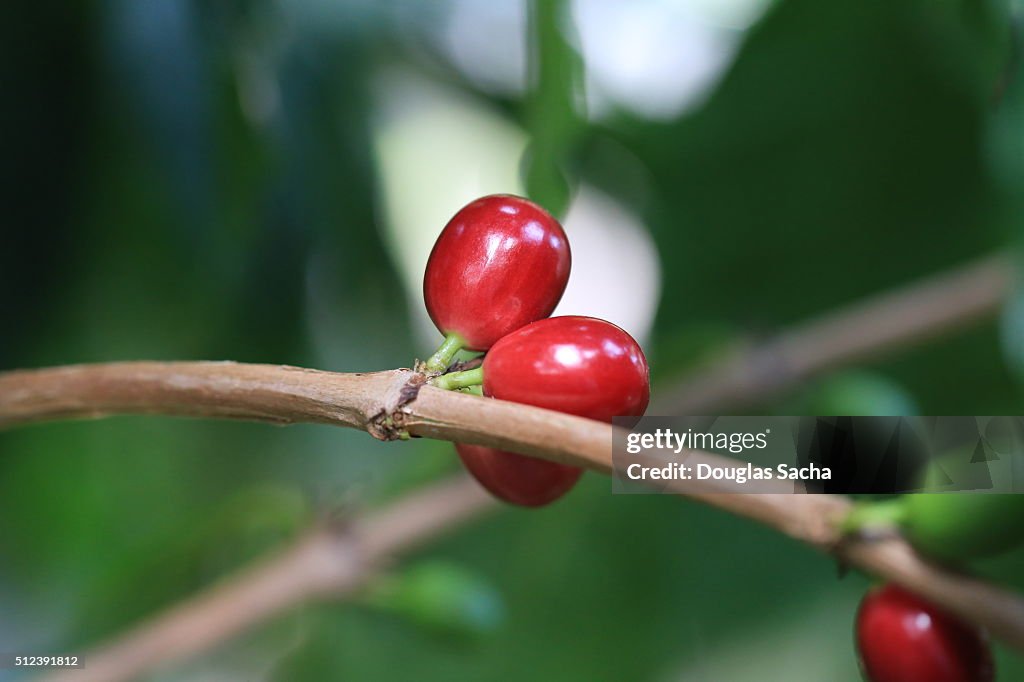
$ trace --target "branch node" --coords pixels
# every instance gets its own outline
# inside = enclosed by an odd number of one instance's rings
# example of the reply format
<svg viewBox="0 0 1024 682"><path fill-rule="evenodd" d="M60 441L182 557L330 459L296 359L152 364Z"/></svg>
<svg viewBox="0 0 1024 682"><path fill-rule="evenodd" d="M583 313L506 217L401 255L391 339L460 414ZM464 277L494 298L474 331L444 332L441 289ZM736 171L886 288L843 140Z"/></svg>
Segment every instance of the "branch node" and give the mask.
<svg viewBox="0 0 1024 682"><path fill-rule="evenodd" d="M399 391L397 401L393 407L382 409L367 422L367 432L373 437L383 441L402 440L409 440L411 436L404 426L404 408L417 398L422 387L428 380L428 376L421 373L413 373Z"/></svg>

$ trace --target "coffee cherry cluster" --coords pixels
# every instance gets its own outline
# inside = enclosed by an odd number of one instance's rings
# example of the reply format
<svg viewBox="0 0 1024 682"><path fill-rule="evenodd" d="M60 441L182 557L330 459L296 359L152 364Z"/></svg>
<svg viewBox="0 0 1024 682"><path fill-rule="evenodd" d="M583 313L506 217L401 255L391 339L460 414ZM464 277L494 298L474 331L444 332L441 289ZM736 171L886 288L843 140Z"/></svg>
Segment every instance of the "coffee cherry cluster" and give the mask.
<svg viewBox="0 0 1024 682"><path fill-rule="evenodd" d="M892 585L871 592L865 597L857 622L857 643L866 679L872 682L914 682L921 680L968 682L988 682L994 679L992 659L987 642L980 631L918 597ZM858 505L846 520L846 531L851 533L899 532L916 550L937 561L961 569L973 560L1006 552L1024 544L1024 495L975 492L914 493ZM940 470L933 464L922 482L924 489L942 489Z"/></svg>
<svg viewBox="0 0 1024 682"><path fill-rule="evenodd" d="M482 385L482 395L608 422L615 416L642 416L649 402L649 374L646 359L637 342L622 329L604 320L578 316L548 318L562 296L568 280L571 258L567 239L559 223L542 208L523 198L507 195L492 195L476 200L459 211L441 232L428 260L424 280L424 298L429 315L446 339L439 349L423 366L438 387L454 389ZM509 503L533 508L558 499L573 487L583 471L578 468L482 446L457 444L457 452L469 472L492 494ZM481 368L444 374L456 352L462 348L486 352Z"/></svg>
<svg viewBox="0 0 1024 682"><path fill-rule="evenodd" d="M862 601L856 620L856 640L860 663L865 679L871 682L990 682L995 679L993 662L988 643L980 631L919 597L895 585L887 585L871 590Z"/></svg>
<svg viewBox="0 0 1024 682"><path fill-rule="evenodd" d="M932 680L942 681L987 682L994 679L992 659L987 642L980 631L918 597L892 585L869 593L865 598L857 622L857 642L866 678L872 682ZM958 570L965 570L972 561L1004 553L1024 545L1024 495L974 491L948 492L912 493L860 504L850 513L844 524L846 533L865 535L898 533L922 555ZM923 471L919 486L924 490L943 490L955 487L943 470L941 458L934 461Z"/></svg>
<svg viewBox="0 0 1024 682"><path fill-rule="evenodd" d="M568 241L559 223L538 205L516 196L496 195L480 198L460 210L443 230L429 257L424 280L426 310L446 340L422 368L436 387L480 391L483 395L607 422L615 416L642 416L649 402L649 374L645 356L636 341L620 328L603 320L582 316L549 317L563 294L569 275L571 259ZM995 679L992 658L985 636L977 629L904 589L888 584L867 593L856 618L856 643L862 672L869 682L990 682ZM865 517L897 524L917 547L936 557L951 558L954 549L966 547L968 556L994 553L1024 541L1024 532L1016 522L1024 511L1024 496L924 496L903 497L868 508ZM512 504L530 507L543 506L563 496L578 482L582 469L478 445L456 444L457 453L468 471L493 495ZM454 355L462 349L487 352L477 369L448 371ZM977 533L978 525L1001 529Z"/></svg>

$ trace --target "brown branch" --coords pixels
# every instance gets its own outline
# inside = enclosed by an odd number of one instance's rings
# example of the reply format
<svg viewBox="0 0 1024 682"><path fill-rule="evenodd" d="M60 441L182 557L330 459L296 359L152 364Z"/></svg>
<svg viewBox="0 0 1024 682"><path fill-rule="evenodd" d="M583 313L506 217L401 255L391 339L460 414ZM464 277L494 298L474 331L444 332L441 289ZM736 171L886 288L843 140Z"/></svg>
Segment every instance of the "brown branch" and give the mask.
<svg viewBox="0 0 1024 682"><path fill-rule="evenodd" d="M606 473L611 470L612 426L537 408L435 389L424 385L415 399L399 408L405 388L419 376L407 369L359 375L337 375L282 367L223 363L122 363L14 372L0 375L0 424L12 425L46 417L80 417L119 413L154 413L240 417L282 423L306 421L358 427L386 436L403 427L412 434L497 446ZM739 491L734 482L670 482L670 489L762 523L826 551L835 551L841 559L882 577L907 584L919 592L985 627L1014 646L1024 649L1024 601L1019 596L928 564L901 541L839 545L836 525L850 507L843 497L787 494L727 494ZM309 597L292 583L264 567L241 582L182 608L188 613L210 613L222 636L232 635L243 623L275 613L286 602ZM376 524L376 532L364 534L368 561L400 549L417 536L419 519L391 516L413 525L400 533L387 533L387 525ZM213 614L213 607L221 608L255 588L248 583L263 585L269 595L253 605L239 604L239 613ZM303 574L302 579L352 568L295 565L293 557L273 566ZM179 649L171 640L164 642L161 659L195 653L195 648ZM692 458L725 459L712 454L694 452ZM341 584L356 583L365 576L361 571ZM172 632L158 622L149 632ZM114 652L130 650L116 643ZM108 648L96 654L104 660ZM179 616L168 615L173 626Z"/></svg>
<svg viewBox="0 0 1024 682"><path fill-rule="evenodd" d="M423 388L414 402L397 409L409 396L409 370L357 375L342 375L291 368L220 363L126 363L0 374L0 427L59 417L87 417L121 413L151 413L242 418L281 423L307 421L357 427L387 439L406 427L411 434L499 446L608 473L610 469L611 427L541 410ZM344 541L323 528L286 553L190 601L87 656L90 669L106 671L104 676L73 679L123 679L200 652L298 602L325 594L346 594L367 578L376 562L494 505L462 477L427 490L358 526ZM961 270L872 300L805 325L767 345L719 365L656 404L696 415L732 403L751 404L787 389L815 373L922 341L993 314L1009 285L1009 267L1001 258L992 258ZM1024 649L1024 601L1018 595L926 562L901 540L839 542L834 522L845 515L849 503L842 497L729 493L728 486L709 487L704 483L675 490L770 526L868 572L905 585L994 633L1018 649ZM183 629L206 633L177 648ZM414 501L444 500L450 507L418 504ZM314 587L297 588L309 576ZM321 575L348 577L319 580ZM444 508L462 510L447 516Z"/></svg>
<svg viewBox="0 0 1024 682"><path fill-rule="evenodd" d="M655 414L669 412L688 415L712 414L721 409L760 404L801 384L814 375L843 366L872 359L948 333L994 315L1010 290L1012 271L1008 258L1000 255L989 257L966 266L854 304L798 326L769 341L739 352L661 393L650 411Z"/></svg>
<svg viewBox="0 0 1024 682"><path fill-rule="evenodd" d="M177 661L188 659L286 610L317 598L337 598L355 591L390 558L410 550L497 505L472 479L462 475L415 493L342 529L321 525L281 553L255 565L142 624L109 645L83 655L84 668L58 673L49 679L71 682L107 682L130 679Z"/></svg>

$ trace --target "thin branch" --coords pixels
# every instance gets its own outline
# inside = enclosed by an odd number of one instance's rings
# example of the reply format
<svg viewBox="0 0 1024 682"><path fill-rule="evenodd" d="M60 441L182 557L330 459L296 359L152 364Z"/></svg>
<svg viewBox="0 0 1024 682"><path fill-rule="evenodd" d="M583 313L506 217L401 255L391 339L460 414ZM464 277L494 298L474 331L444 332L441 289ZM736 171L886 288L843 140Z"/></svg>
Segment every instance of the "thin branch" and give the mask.
<svg viewBox="0 0 1024 682"><path fill-rule="evenodd" d="M801 384L814 375L840 367L872 359L946 334L994 315L1010 290L1012 271L1008 258L999 254L980 260L969 265L851 305L800 325L769 341L739 352L661 393L650 411L655 414L669 412L688 415L711 414L724 407L732 408L760 404Z"/></svg>
<svg viewBox="0 0 1024 682"><path fill-rule="evenodd" d="M93 417L126 412L239 418L285 424L296 422L330 423L364 429L381 438L395 437L404 428L411 434L499 446L608 473L610 469L611 427L537 409L424 388L409 404L409 370L347 376L294 368L220 363L124 363L0 374L0 428L43 419ZM357 525L361 530L341 537L323 527L283 554L191 600L86 656L90 669L104 675L74 679L125 679L163 664L193 656L295 604L317 596L347 594L369 576L377 562L495 506L462 477L430 487ZM706 413L728 404L751 404L786 390L818 372L920 342L992 315L1007 292L1010 276L1008 263L997 257L846 309L798 328L771 343L723 363L659 401L654 411L674 409L679 413ZM757 520L877 576L906 585L965 618L982 625L1014 647L1024 650L1024 600L1015 594L925 561L900 539L840 542L834 525L849 509L846 499L832 496L728 494L728 486L709 487L704 482L675 490L728 511ZM205 632L201 638L182 640L182 632Z"/></svg>
<svg viewBox="0 0 1024 682"><path fill-rule="evenodd" d="M143 623L109 645L83 655L85 667L56 674L49 679L70 682L108 682L130 679L193 657L234 636L289 609L318 598L336 598L354 592L388 560L410 550L497 505L469 476L461 475L415 493L378 512L371 513L347 527L318 526L286 550L247 569Z"/></svg>

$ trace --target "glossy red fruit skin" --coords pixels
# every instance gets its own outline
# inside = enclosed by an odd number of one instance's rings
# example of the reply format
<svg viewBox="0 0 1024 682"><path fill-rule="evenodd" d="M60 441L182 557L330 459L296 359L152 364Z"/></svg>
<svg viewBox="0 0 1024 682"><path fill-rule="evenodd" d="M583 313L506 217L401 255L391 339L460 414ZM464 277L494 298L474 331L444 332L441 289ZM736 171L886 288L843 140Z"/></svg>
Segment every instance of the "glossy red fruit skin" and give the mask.
<svg viewBox="0 0 1024 682"><path fill-rule="evenodd" d="M457 333L470 350L485 351L504 336L536 320L549 317L564 293L571 267L571 255L567 238L560 224L540 206L523 198L510 195L491 195L473 201L456 213L439 236L428 259L424 279L424 299L429 316L443 334Z"/></svg>
<svg viewBox="0 0 1024 682"><path fill-rule="evenodd" d="M456 451L466 468L482 486L495 496L509 503L526 507L540 507L558 499L574 486L582 474L582 469L477 445L455 443Z"/></svg>
<svg viewBox="0 0 1024 682"><path fill-rule="evenodd" d="M532 405L610 423L613 416L641 416L646 409L650 396L649 371L645 356L636 341L622 329L604 320L579 316L564 316L537 321L502 338L485 357L483 365L485 395L509 401Z"/></svg>
<svg viewBox="0 0 1024 682"><path fill-rule="evenodd" d="M862 671L869 682L991 682L994 678L994 668L988 644L981 632L915 595L893 584L870 590L863 600L857 615L856 638Z"/></svg>
<svg viewBox="0 0 1024 682"><path fill-rule="evenodd" d="M634 339L616 325L594 318L572 316L539 320L501 339L484 358L484 395L608 422L615 416L642 416L649 402L649 370L644 354ZM499 498L514 504L533 507L550 503L570 491L582 473L581 469L490 448L459 444L456 449L466 467L482 485Z"/></svg>

